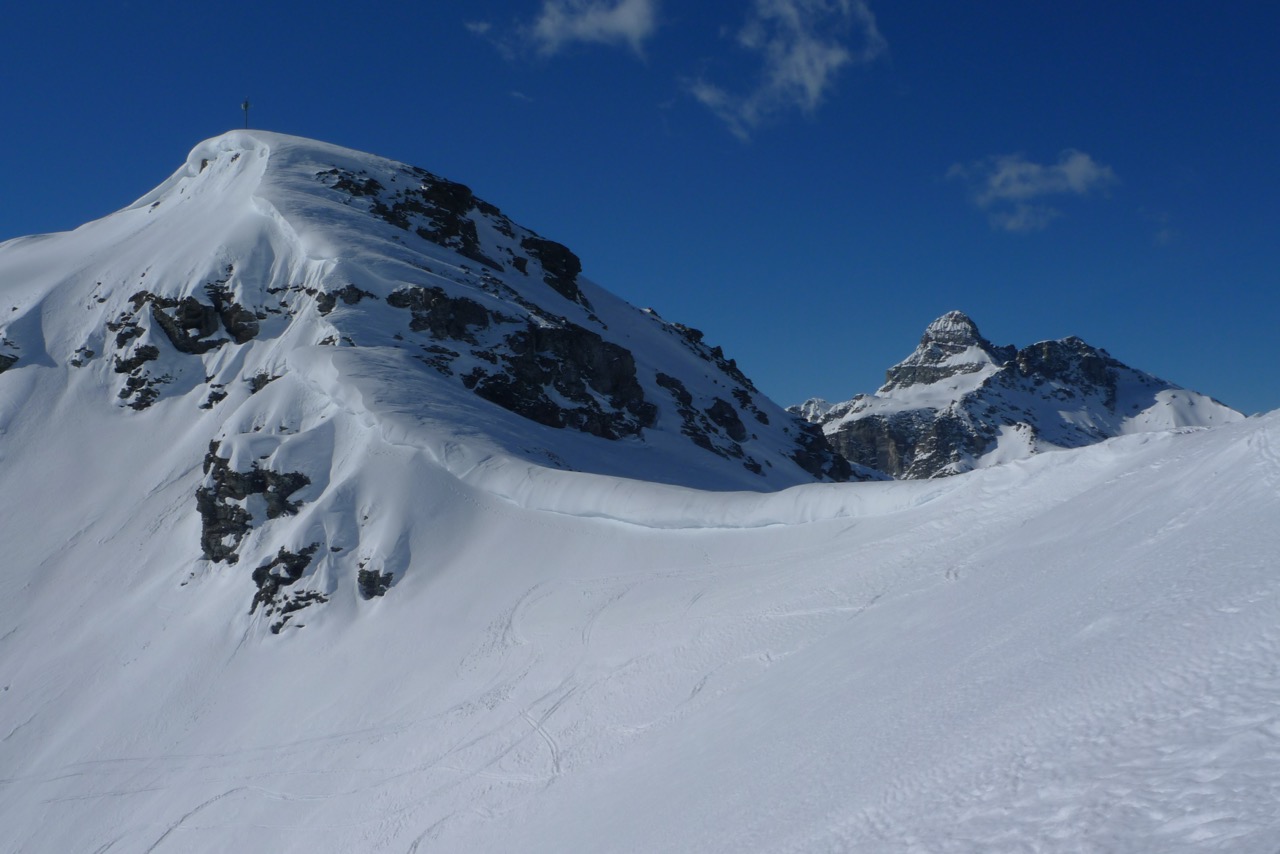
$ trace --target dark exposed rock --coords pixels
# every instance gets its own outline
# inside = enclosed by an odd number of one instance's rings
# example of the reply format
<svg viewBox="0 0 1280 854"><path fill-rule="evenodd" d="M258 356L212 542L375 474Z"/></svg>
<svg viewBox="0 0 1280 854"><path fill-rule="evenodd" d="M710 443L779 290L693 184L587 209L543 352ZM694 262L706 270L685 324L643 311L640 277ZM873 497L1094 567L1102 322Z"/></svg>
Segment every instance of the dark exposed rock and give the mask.
<svg viewBox="0 0 1280 854"><path fill-rule="evenodd" d="M326 315L333 311L336 306L337 302L336 296L332 293L315 291L310 291L315 297L318 312L322 315Z"/></svg>
<svg viewBox="0 0 1280 854"><path fill-rule="evenodd" d="M127 357L123 358L116 356L114 360L114 369L116 373L132 373L147 362L156 360L159 356L159 349L152 345L140 345Z"/></svg>
<svg viewBox="0 0 1280 854"><path fill-rule="evenodd" d="M363 290L351 283L336 292L336 294L346 305L353 305L357 304L364 298L377 299L376 295L371 292Z"/></svg>
<svg viewBox="0 0 1280 854"><path fill-rule="evenodd" d="M580 259L566 247L553 241L531 236L521 240L521 247L538 260L544 271L544 281L565 298L590 309L590 305L577 284L577 278L582 269Z"/></svg>
<svg viewBox="0 0 1280 854"><path fill-rule="evenodd" d="M366 298L377 299L376 295L368 291L363 290L352 284L350 284L334 292L326 292L311 288L300 288L304 292L316 298L317 309L321 315L327 315L335 309L339 298L345 305L354 305Z"/></svg>
<svg viewBox="0 0 1280 854"><path fill-rule="evenodd" d="M128 406L137 411L141 411L150 407L159 397L159 390L156 385L169 381L167 377L154 378L144 371L138 371L128 377L117 397L128 402Z"/></svg>
<svg viewBox="0 0 1280 854"><path fill-rule="evenodd" d="M558 325L526 322L522 328L506 336L498 349L472 352L500 369L493 371L476 369L463 378L464 384L485 399L536 422L558 428L568 427L609 439L635 434L655 421L656 409L646 400L635 375L635 361L628 350L604 340L599 334L562 319ZM468 297L449 297L442 288L416 286L398 290L387 297L388 305L412 312L411 330L428 332L436 339L478 344L475 332L495 325L519 322L490 311ZM436 346L424 360L443 373L449 373L448 360L459 355L454 351ZM578 405L567 407L549 395L552 388L558 397Z"/></svg>
<svg viewBox="0 0 1280 854"><path fill-rule="evenodd" d="M552 427L569 427L609 439L640 434L642 428L654 425L657 409L646 400L636 376L634 359L628 350L603 339L598 334L579 326L545 327L530 323L522 330L506 337L500 357L506 371L474 378L473 383L477 395L530 419ZM549 397L547 388L554 389L558 396L579 405L575 407L564 407ZM610 408L602 407L599 397L606 398Z"/></svg>
<svg viewBox="0 0 1280 854"><path fill-rule="evenodd" d="M738 443L746 438L746 430L732 406L719 398L704 412L694 407L692 395L680 380L664 373L658 372L655 378L658 385L669 392L677 404L677 412L682 419L681 432L699 447L726 458L743 458L746 454ZM761 474L762 470L754 460L749 460L743 464L754 473ZM728 436L727 440L720 438L722 434Z"/></svg>
<svg viewBox="0 0 1280 854"><path fill-rule="evenodd" d="M279 634L296 612L312 605L328 602L329 598L318 591L310 590L306 590L293 593L287 593L281 600L277 608L267 614L276 613L282 615L280 619L273 623L270 627L271 634ZM296 627L301 628L303 624L296 624Z"/></svg>
<svg viewBox="0 0 1280 854"><path fill-rule="evenodd" d="M202 354L222 346L229 342L226 338L199 340L204 336L210 335L217 330L217 313L212 307L200 303L193 297L186 297L177 307L176 317L170 315L160 307L152 304L152 316L174 347L180 352L196 355Z"/></svg>
<svg viewBox="0 0 1280 854"><path fill-rule="evenodd" d="M758 422L764 425L770 424L767 414L755 405L749 393L743 388L735 388L733 391L733 396L743 410L751 412Z"/></svg>
<svg viewBox="0 0 1280 854"><path fill-rule="evenodd" d="M243 344L256 337L260 330L259 318L255 312L232 300L232 294L226 283L229 278L225 278L208 284L205 289L212 302L215 311L227 331L237 344ZM228 266L227 277L231 275L233 268Z"/></svg>
<svg viewBox="0 0 1280 854"><path fill-rule="evenodd" d="M496 270L503 270L500 263L484 254L481 249L475 222L470 216L471 211L477 210L495 219L506 219L492 206L477 201L469 187L446 180L420 169L410 169L406 176L417 180L418 187L391 191L372 178L365 178L337 168L318 173L317 177L332 188L354 197L369 198L373 214L403 230L411 230L426 240L451 249L468 258Z"/></svg>
<svg viewBox="0 0 1280 854"><path fill-rule="evenodd" d="M829 443L843 457L849 461L891 474L905 472L904 460L909 460L921 431L918 426L906 429L886 423L886 417L877 415L851 422L842 426L840 430L827 436Z"/></svg>
<svg viewBox="0 0 1280 854"><path fill-rule="evenodd" d="M82 367L88 363L96 354L93 350L87 347L80 347L75 352L69 363L74 367ZM0 371L3 371L4 367L0 365Z"/></svg>
<svg viewBox="0 0 1280 854"><path fill-rule="evenodd" d="M459 357L460 353L439 345L428 345L423 347L424 355L417 356L423 363L445 376L452 376L453 372L451 367L453 360Z"/></svg>
<svg viewBox="0 0 1280 854"><path fill-rule="evenodd" d="M2 373L10 368L19 361L18 357L0 354L0 373Z"/></svg>
<svg viewBox="0 0 1280 854"><path fill-rule="evenodd" d="M227 338L209 339L219 330L219 311L215 306L204 304L191 295L180 300L160 296L144 290L135 293L130 299L136 313L145 305L150 304L153 319L176 349L181 352L196 355L205 353L229 343ZM136 319L120 323L120 332L117 336L117 346L121 346L136 334ZM253 321L253 334L256 334L256 317ZM228 314L235 314L229 307Z"/></svg>
<svg viewBox="0 0 1280 854"><path fill-rule="evenodd" d="M844 482L853 478L853 471L848 460L834 452L820 428L796 419L798 449L789 455L793 461L816 478Z"/></svg>
<svg viewBox="0 0 1280 854"><path fill-rule="evenodd" d="M213 406L227 398L228 394L225 389L225 386L221 384L211 384L209 393L205 401L198 407L201 409L212 409Z"/></svg>
<svg viewBox="0 0 1280 854"><path fill-rule="evenodd" d="M264 613L269 616L281 607L281 589L297 582L310 564L312 558L319 548L320 543L313 543L297 552L292 552L282 547L274 558L268 563L258 567L252 572L252 577L258 589L251 604L250 613L255 613L259 605L265 605Z"/></svg>
<svg viewBox="0 0 1280 854"><path fill-rule="evenodd" d="M395 291L387 297L387 303L393 307L407 309L413 314L409 329L416 331L428 331L436 338L457 340L475 344L477 340L471 330L488 328L491 320L491 313L479 303L466 297L448 297L441 288L414 286Z"/></svg>
<svg viewBox="0 0 1280 854"><path fill-rule="evenodd" d="M252 376L249 380L250 393L255 394L260 391L272 382L280 378L280 375L273 375L266 371L260 371Z"/></svg>
<svg viewBox="0 0 1280 854"><path fill-rule="evenodd" d="M127 317L115 322L107 322L108 331L116 332L115 345L117 349L122 349L133 339L139 337L143 334L143 330L137 322Z"/></svg>
<svg viewBox="0 0 1280 854"><path fill-rule="evenodd" d="M321 178L338 191L359 197L375 196L385 191L383 186L373 178L360 176L337 168L318 173L317 177Z"/></svg>
<svg viewBox="0 0 1280 854"><path fill-rule="evenodd" d="M358 570L357 581L358 591L362 598L366 600L382 596L389 590L393 581L393 574L362 568Z"/></svg>
<svg viewBox="0 0 1280 854"><path fill-rule="evenodd" d="M169 376L153 377L143 366L157 359L161 353L153 344L137 345L131 354L123 357L119 355L114 357L113 364L115 372L129 375L118 395L119 399L126 401L129 407L138 411L144 410L151 406L159 397L158 385L171 380Z"/></svg>
<svg viewBox="0 0 1280 854"><path fill-rule="evenodd" d="M1061 340L1040 342L1019 350L1016 357L1017 370L1022 376L1055 382L1087 392L1100 392L1105 395L1108 408L1114 411L1117 389L1117 368L1124 366L1104 351L1092 347L1079 338L1071 337Z"/></svg>
<svg viewBox="0 0 1280 854"><path fill-rule="evenodd" d="M977 457L984 453L998 432L995 428L978 425L952 411L909 410L886 415L876 414L844 424L839 431L826 436L834 449L851 462L878 470L899 478L918 479L933 477L958 460Z"/></svg>
<svg viewBox="0 0 1280 854"><path fill-rule="evenodd" d="M656 380L659 385L669 391L673 397L681 407L692 408L692 396L682 382L676 378L661 372L656 374Z"/></svg>
<svg viewBox="0 0 1280 854"><path fill-rule="evenodd" d="M735 408L729 402L717 397L706 411L710 419L725 431L728 436L735 441L740 442L745 441L747 437L747 432Z"/></svg>
<svg viewBox="0 0 1280 854"><path fill-rule="evenodd" d="M237 549L250 528L251 516L245 508L233 502L246 500L250 495L260 495L264 499L266 517L272 519L296 513L297 505L289 500L293 493L312 482L301 472L274 472L261 468L256 461L248 472L237 472L230 468L229 459L218 456L219 442L211 442L203 464L207 483L196 490L197 508L202 520L201 546L205 557L212 561L233 564L238 561Z"/></svg>

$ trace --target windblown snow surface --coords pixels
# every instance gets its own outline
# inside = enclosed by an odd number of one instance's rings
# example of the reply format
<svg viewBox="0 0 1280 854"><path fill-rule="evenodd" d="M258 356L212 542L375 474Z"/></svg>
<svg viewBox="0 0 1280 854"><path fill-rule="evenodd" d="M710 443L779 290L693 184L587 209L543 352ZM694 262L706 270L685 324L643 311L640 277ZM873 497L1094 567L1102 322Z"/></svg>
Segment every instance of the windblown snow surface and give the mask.
<svg viewBox="0 0 1280 854"><path fill-rule="evenodd" d="M1132 435L939 480L802 485L771 493L720 492L542 467L486 437L469 398L423 400L401 363L377 348L290 346L268 336L206 355L207 363L273 364L283 375L253 395L230 383L226 401L200 411L205 390L180 382L145 412L118 405L108 367L66 362L85 339L69 318L94 311L83 293L5 290L26 319L7 328L26 359L0 375L0 850L20 852L1028 852L1277 852L1280 832L1280 412L1210 429ZM274 470L310 472L295 513L264 521L246 537L236 566L202 560L195 496L212 435ZM329 597L275 634L254 600L253 570L278 549L326 543L300 584ZM394 572L384 596L358 596L355 566Z"/></svg>

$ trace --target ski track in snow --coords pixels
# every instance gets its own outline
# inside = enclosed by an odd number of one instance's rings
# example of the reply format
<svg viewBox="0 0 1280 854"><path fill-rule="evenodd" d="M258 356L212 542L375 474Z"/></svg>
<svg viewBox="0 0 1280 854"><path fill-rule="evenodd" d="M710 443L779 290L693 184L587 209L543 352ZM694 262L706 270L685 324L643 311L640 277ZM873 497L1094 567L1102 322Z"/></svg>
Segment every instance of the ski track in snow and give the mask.
<svg viewBox="0 0 1280 854"><path fill-rule="evenodd" d="M1050 534L1035 527L1060 511L1090 519L1093 492L1049 490L1011 503L998 476L967 485L954 502L912 510L868 533L869 522L834 522L813 542L767 540L769 547L738 549L736 533L715 533L716 545L679 548L684 558L609 574L559 575L513 589L486 631L456 659L454 699L433 712L238 749L85 759L48 773L5 778L0 792L32 791L41 811L117 803L124 814L181 800L165 794L176 785L195 796L149 832L142 825L89 845L105 850L205 850L206 840L237 840L240 828L256 827L262 845L285 850L327 838L371 850L499 850L502 827L516 827L566 780L605 772L650 742L670 740L769 683L773 670L820 653L883 606L910 615L912 603L945 602L971 586L995 583L1011 552ZM1191 576L1171 578L1150 614L1173 650L1153 668L1102 657L1097 668L1061 660L1062 681L1033 682L1030 706L998 681L991 686L994 720L978 715L985 689L945 670L894 702L909 713L881 733L887 744L965 744L925 759L910 748L850 810L830 809L804 831L741 838L726 850L767 838L770 851L985 851L1241 850L1272 854L1256 842L1280 831L1280 639L1277 585L1255 573L1260 583L1200 597ZM1234 545L1187 538L1208 509L1178 506L1156 515L1143 540L1154 553L1176 542L1189 567L1219 565ZM1144 495L1146 482L1196 462L1193 455L1174 465L1163 457L1102 482ZM1278 469L1266 430L1249 434L1255 472L1270 485ZM1083 643L1127 624L1106 616L1077 630ZM535 522L559 540L574 526L602 523L549 517ZM999 631L967 657L998 655L1005 640ZM237 633L240 655L261 655ZM504 508L498 519L520 519L521 511ZM649 850L672 850L658 835Z"/></svg>
<svg viewBox="0 0 1280 854"><path fill-rule="evenodd" d="M1065 850L1096 852L1139 850L1234 850L1243 839L1280 838L1280 782L1274 775L1280 764L1280 671L1262 679L1251 676L1262 662L1280 660L1280 646L1272 634L1239 660L1237 652L1187 662L1192 673L1160 680L1157 707L1127 702L1092 710L1088 717L1051 716L1036 727L1057 737L1001 744L997 754L967 758L965 766L986 766L978 775L903 781L883 808L867 810L852 822L789 850L804 851L829 846L833 838L853 850L870 843L880 850L980 851Z"/></svg>

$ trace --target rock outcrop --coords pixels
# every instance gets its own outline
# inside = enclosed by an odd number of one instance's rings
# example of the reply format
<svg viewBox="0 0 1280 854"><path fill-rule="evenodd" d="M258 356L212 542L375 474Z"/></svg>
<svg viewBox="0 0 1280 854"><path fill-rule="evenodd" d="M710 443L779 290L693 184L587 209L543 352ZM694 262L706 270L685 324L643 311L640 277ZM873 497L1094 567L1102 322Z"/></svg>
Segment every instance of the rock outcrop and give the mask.
<svg viewBox="0 0 1280 854"><path fill-rule="evenodd" d="M930 323L914 352L887 371L886 382L877 392L834 405L814 398L789 410L821 427L832 447L848 461L901 478L927 478L954 474L1048 450L1081 447L1129 432L1208 425L1243 417L1223 404L1128 366L1076 337L1037 343L1024 348L992 345L965 314L954 310Z"/></svg>

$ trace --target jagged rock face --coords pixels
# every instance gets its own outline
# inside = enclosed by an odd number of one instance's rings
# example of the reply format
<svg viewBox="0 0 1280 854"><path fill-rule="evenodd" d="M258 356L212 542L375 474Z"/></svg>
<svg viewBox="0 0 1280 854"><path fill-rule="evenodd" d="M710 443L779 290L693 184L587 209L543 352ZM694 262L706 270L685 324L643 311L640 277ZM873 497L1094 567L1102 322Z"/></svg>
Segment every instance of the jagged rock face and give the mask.
<svg viewBox="0 0 1280 854"><path fill-rule="evenodd" d="M357 576L357 583L358 591L362 598L367 600L385 595L395 580L393 574L380 572L361 567Z"/></svg>
<svg viewBox="0 0 1280 854"><path fill-rule="evenodd" d="M981 335L975 323L962 312L952 311L936 320L927 327L916 350L906 359L888 370L882 392L898 388L931 384L960 374L976 372L991 364L1002 364L1014 356L1015 350L1011 347L995 347Z"/></svg>
<svg viewBox="0 0 1280 854"><path fill-rule="evenodd" d="M541 424L559 428L568 427L606 439L640 435L642 428L653 426L657 412L656 406L648 401L636 379L635 361L629 351L579 326L547 327L530 324L505 338L506 350L497 358L501 371L491 372L481 367L464 377L464 382L483 398Z"/></svg>
<svg viewBox="0 0 1280 854"><path fill-rule="evenodd" d="M410 312L409 330L425 338L419 360L439 373L457 379L483 399L544 426L583 432L603 439L644 438L645 431L657 427L664 401L654 397L650 382L672 395L656 370L646 383L629 348L609 339L609 330L582 289L580 259L567 247L523 229L467 188L414 167L397 166L383 173L337 167L316 171L315 178L353 205L394 226L478 262L484 269L453 277L464 291L437 284L401 287L385 297L386 305ZM769 424L769 416L757 402L758 391L720 348L705 345L701 331L665 321L651 311L648 318L675 334L716 376L730 379L725 395L673 396L682 436L723 459L739 460L746 470L764 477L767 466L742 446L755 438L745 423ZM849 470L822 438L814 438L797 425L784 457L818 479L847 478ZM565 303L545 298L514 285L513 278L540 282ZM332 294L319 295L320 310L327 313L337 304Z"/></svg>
<svg viewBox="0 0 1280 854"><path fill-rule="evenodd" d="M577 283L577 279L582 269L579 258L562 245L542 238L530 236L522 239L521 247L528 251L530 255L541 262L544 272L544 281L567 299L590 308Z"/></svg>
<svg viewBox="0 0 1280 854"><path fill-rule="evenodd" d="M1084 393L1097 393L1102 395L1106 406L1114 409L1117 390L1118 372L1126 367L1103 351L1097 350L1075 336L1058 341L1049 341L1037 343L1018 351L1016 356L1017 373L1039 384L1057 383L1059 394Z"/></svg>
<svg viewBox="0 0 1280 854"><path fill-rule="evenodd" d="M261 604L265 616L279 615L279 619L270 625L270 631L276 635L301 609L329 601L328 597L318 591L290 589L302 578L320 547L320 543L313 543L295 552L282 547L273 559L254 570L252 577L258 588L250 608L250 614L255 613Z"/></svg>
<svg viewBox="0 0 1280 854"><path fill-rule="evenodd" d="M308 476L300 472L275 472L262 468L255 462L248 471L242 472L232 469L227 458L219 456L220 442L213 441L203 462L207 482L196 490L196 507L202 519L201 548L209 561L233 564L239 560L238 548L256 520L245 504L252 495L262 499L264 521L298 512L296 503L290 500L294 493L312 482Z"/></svg>
<svg viewBox="0 0 1280 854"><path fill-rule="evenodd" d="M961 312L951 312L930 324L914 353L888 371L885 385L872 396L863 395L833 406L817 399L789 409L822 427L831 446L847 460L901 478L926 478L949 475L1047 450L1086 446L1126 432L1217 423L1241 417L1233 409L1122 364L1107 353L1075 337L1037 343L1021 349L995 346L982 337L975 323Z"/></svg>
<svg viewBox="0 0 1280 854"><path fill-rule="evenodd" d="M792 458L800 467L814 475L815 478L826 478L838 482L850 480L871 480L879 477L874 473L880 470L843 456L839 452L824 433L814 425L802 424L798 440L799 448L792 454ZM860 466L862 471L855 471L850 463Z"/></svg>

